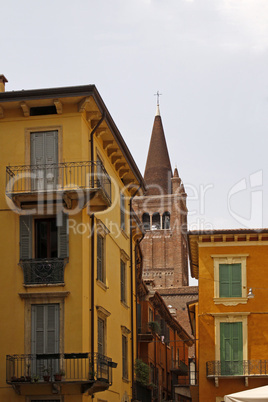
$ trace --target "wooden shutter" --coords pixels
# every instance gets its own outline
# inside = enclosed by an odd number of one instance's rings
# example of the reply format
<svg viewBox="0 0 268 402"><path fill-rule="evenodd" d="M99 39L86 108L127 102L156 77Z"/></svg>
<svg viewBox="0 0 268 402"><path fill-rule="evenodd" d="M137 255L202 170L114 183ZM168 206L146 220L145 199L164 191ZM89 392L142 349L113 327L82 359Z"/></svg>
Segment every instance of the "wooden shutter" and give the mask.
<svg viewBox="0 0 268 402"><path fill-rule="evenodd" d="M102 355L104 355L104 320L98 317L98 353Z"/></svg>
<svg viewBox="0 0 268 402"><path fill-rule="evenodd" d="M120 223L121 229L125 230L125 198L123 194L121 192L120 195L120 219L121 225Z"/></svg>
<svg viewBox="0 0 268 402"><path fill-rule="evenodd" d="M32 257L32 216L28 215L21 215L20 218L20 259L24 260L27 259L31 259Z"/></svg>
<svg viewBox="0 0 268 402"><path fill-rule="evenodd" d="M98 234L97 237L97 279L103 282L104 282L104 274L103 270L104 266L104 260L103 262L104 256L104 240L102 236Z"/></svg>
<svg viewBox="0 0 268 402"><path fill-rule="evenodd" d="M122 362L123 374L123 378L128 378L128 367L127 350L127 340L126 336L122 335Z"/></svg>
<svg viewBox="0 0 268 402"><path fill-rule="evenodd" d="M242 368L243 354L243 345L242 326L242 322L227 323L223 322L225 323L220 323L220 345L221 369L221 374L226 375L232 375L241 373Z"/></svg>
<svg viewBox="0 0 268 402"><path fill-rule="evenodd" d="M121 288L121 301L125 302L126 300L126 265L124 261L120 260L120 266Z"/></svg>
<svg viewBox="0 0 268 402"><path fill-rule="evenodd" d="M141 326L142 326L141 323L141 306L138 302L137 307L137 327L138 333L142 333Z"/></svg>
<svg viewBox="0 0 268 402"><path fill-rule="evenodd" d="M62 225L58 227L58 258L67 258L69 255L69 230L68 215L66 214L62 214Z"/></svg>
<svg viewBox="0 0 268 402"><path fill-rule="evenodd" d="M58 353L59 349L59 304L41 304L39 305L32 305L32 337L31 342L32 354L53 353Z"/></svg>
<svg viewBox="0 0 268 402"><path fill-rule="evenodd" d="M219 282L220 297L241 297L242 293L241 272L241 264L220 264L219 267Z"/></svg>
<svg viewBox="0 0 268 402"><path fill-rule="evenodd" d="M232 298L233 297L240 297L242 296L242 292L241 273L241 264L232 264L232 270L231 277L232 275L231 288L230 290Z"/></svg>

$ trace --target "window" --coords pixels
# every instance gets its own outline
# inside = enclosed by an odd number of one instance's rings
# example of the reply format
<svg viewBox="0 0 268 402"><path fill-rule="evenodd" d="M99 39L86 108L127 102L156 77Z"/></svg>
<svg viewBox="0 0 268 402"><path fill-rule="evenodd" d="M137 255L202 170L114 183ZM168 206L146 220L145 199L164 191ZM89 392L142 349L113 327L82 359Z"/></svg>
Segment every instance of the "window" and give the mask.
<svg viewBox="0 0 268 402"><path fill-rule="evenodd" d="M38 354L50 354L59 353L59 329L60 325L59 316L59 304L40 304L36 305L32 305L31 308L32 321L31 350L32 355L34 356ZM55 359L50 362L46 359L34 359L33 364L32 371L41 377L43 375L44 367L52 371L50 372L56 372L58 367L59 361ZM47 367L49 362L51 367Z"/></svg>
<svg viewBox="0 0 268 402"><path fill-rule="evenodd" d="M142 216L142 220L144 227L145 230L150 230L150 217L149 213L144 213Z"/></svg>
<svg viewBox="0 0 268 402"><path fill-rule="evenodd" d="M154 320L154 314L152 309L150 307L149 310L149 322L153 322Z"/></svg>
<svg viewBox="0 0 268 402"><path fill-rule="evenodd" d="M251 313L245 312L230 313L226 314L220 313L213 314L215 318L215 360L220 361L221 375L236 375L243 372L243 360L248 360L248 351L247 320L247 316Z"/></svg>
<svg viewBox="0 0 268 402"><path fill-rule="evenodd" d="M170 213L168 212L164 212L163 216L162 217L162 229L170 229Z"/></svg>
<svg viewBox="0 0 268 402"><path fill-rule="evenodd" d="M125 224L125 198L124 194L120 193L120 226L122 230L124 230L126 229Z"/></svg>
<svg viewBox="0 0 268 402"><path fill-rule="evenodd" d="M152 216L152 230L160 229L161 228L160 221L160 214L158 213L154 213Z"/></svg>
<svg viewBox="0 0 268 402"><path fill-rule="evenodd" d="M240 254L236 255L212 255L214 262L214 300L215 304L234 305L241 303L247 303L247 294L246 271L246 259L249 254Z"/></svg>
<svg viewBox="0 0 268 402"><path fill-rule="evenodd" d="M127 337L124 335L122 335L122 375L124 379L128 379L128 344Z"/></svg>
<svg viewBox="0 0 268 402"><path fill-rule="evenodd" d="M220 346L221 368L221 375L237 375L243 373L243 345L242 326L242 322L220 322Z"/></svg>
<svg viewBox="0 0 268 402"><path fill-rule="evenodd" d="M60 226L55 218L36 218L30 215L20 215L20 259L22 260L44 258L48 259L51 258L64 258L68 257L68 217L66 214L62 214L62 221ZM34 239L34 253L32 249L32 239Z"/></svg>
<svg viewBox="0 0 268 402"><path fill-rule="evenodd" d="M47 132L37 132L31 133L30 138L31 144L30 148L31 156L30 154L31 161L30 163L32 167L31 175L32 183L32 189L37 190L52 189L56 187L58 180L58 171L57 167L58 159L58 131L49 131Z"/></svg>
<svg viewBox="0 0 268 402"><path fill-rule="evenodd" d="M99 317L98 318L98 353L101 355L105 355L105 320Z"/></svg>
<svg viewBox="0 0 268 402"><path fill-rule="evenodd" d="M98 234L97 237L97 279L102 282L105 283L105 265L104 246L104 241L105 243L104 237L100 234Z"/></svg>
<svg viewBox="0 0 268 402"><path fill-rule="evenodd" d="M222 297L241 297L242 295L241 280L241 265L240 263L238 264L219 264L219 296Z"/></svg>
<svg viewBox="0 0 268 402"><path fill-rule="evenodd" d="M121 258L120 263L120 276L121 288L121 301L125 303L127 302L126 293L126 264Z"/></svg>
<svg viewBox="0 0 268 402"><path fill-rule="evenodd" d="M64 283L64 268L68 254L68 219L67 215L63 214L61 224L58 224L56 217L50 218L39 218L29 215L20 215L20 264L23 269L24 275L24 285L41 284Z"/></svg>

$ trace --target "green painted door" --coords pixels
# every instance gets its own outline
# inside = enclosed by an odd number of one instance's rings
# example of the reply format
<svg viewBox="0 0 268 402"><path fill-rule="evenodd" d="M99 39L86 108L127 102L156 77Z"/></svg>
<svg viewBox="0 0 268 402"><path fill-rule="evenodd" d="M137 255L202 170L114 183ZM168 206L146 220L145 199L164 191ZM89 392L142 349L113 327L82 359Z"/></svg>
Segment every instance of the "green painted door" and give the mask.
<svg viewBox="0 0 268 402"><path fill-rule="evenodd" d="M221 370L221 375L238 375L243 373L243 345L242 326L242 322L238 322L228 323L222 322L224 323L220 323L220 348Z"/></svg>

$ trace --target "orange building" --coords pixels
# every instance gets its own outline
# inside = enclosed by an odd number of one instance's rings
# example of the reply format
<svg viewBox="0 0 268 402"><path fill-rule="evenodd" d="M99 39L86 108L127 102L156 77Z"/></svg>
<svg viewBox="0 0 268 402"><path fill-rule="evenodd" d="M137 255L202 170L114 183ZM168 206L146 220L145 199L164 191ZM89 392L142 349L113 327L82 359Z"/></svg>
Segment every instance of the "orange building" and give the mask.
<svg viewBox="0 0 268 402"><path fill-rule="evenodd" d="M189 374L188 349L193 343L192 339L177 321L174 316L175 311L167 307L164 301L158 292L154 291L151 285L146 286L143 281L138 288L138 301L137 310L138 318L137 322L138 334L138 358L148 365L149 369L149 380L147 386L143 386L139 382L139 373L136 371L137 389L137 399L144 401L154 401L171 400L185 402L191 400Z"/></svg>
<svg viewBox="0 0 268 402"><path fill-rule="evenodd" d="M268 279L266 273L268 269L268 229L258 230L241 229L234 230L196 231L188 233L192 276L199 280L198 330L199 346L199 401L206 402L222 402L225 395L268 384L268 346L266 340L268 336L268 312L267 301Z"/></svg>

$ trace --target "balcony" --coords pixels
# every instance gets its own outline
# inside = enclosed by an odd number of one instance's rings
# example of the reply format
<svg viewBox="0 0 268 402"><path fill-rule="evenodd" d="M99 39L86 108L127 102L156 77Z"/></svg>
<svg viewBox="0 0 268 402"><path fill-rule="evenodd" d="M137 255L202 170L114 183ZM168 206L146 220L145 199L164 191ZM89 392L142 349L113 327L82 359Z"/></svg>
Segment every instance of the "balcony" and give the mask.
<svg viewBox="0 0 268 402"><path fill-rule="evenodd" d="M20 260L19 265L22 267L24 275L24 285L42 285L55 284L55 285L64 283L64 269L66 264L68 260L67 258L54 258L52 259L36 259Z"/></svg>
<svg viewBox="0 0 268 402"><path fill-rule="evenodd" d="M262 378L264 377L268 377L268 360L245 360L241 361L231 362L211 361L207 362L206 365L207 379L215 379L215 382L217 382L219 378L226 378L230 377L245 378L246 383L249 377L258 377Z"/></svg>
<svg viewBox="0 0 268 402"><path fill-rule="evenodd" d="M179 360L171 360L171 371L172 371L176 374L180 376L187 376L189 373L189 368L183 361Z"/></svg>
<svg viewBox="0 0 268 402"><path fill-rule="evenodd" d="M138 328L138 341L141 342L149 343L152 342L154 337L153 336L152 330L149 324L149 323L146 324L139 327Z"/></svg>
<svg viewBox="0 0 268 402"><path fill-rule="evenodd" d="M18 207L24 209L30 208L38 204L61 203L68 209L82 208L89 204L91 211L101 211L107 208L111 205L111 179L100 161L94 162L70 162L54 164L36 165L10 166L6 167L6 194L14 203Z"/></svg>
<svg viewBox="0 0 268 402"><path fill-rule="evenodd" d="M24 395L29 394L33 395L41 393L49 394L56 393L61 393L64 387L68 389L68 393L73 394L83 394L87 392L90 394L107 390L112 383L112 368L116 368L117 364L108 357L95 353L93 357L88 353L66 353L64 354L10 355L6 355L6 382L11 385L18 394Z"/></svg>

